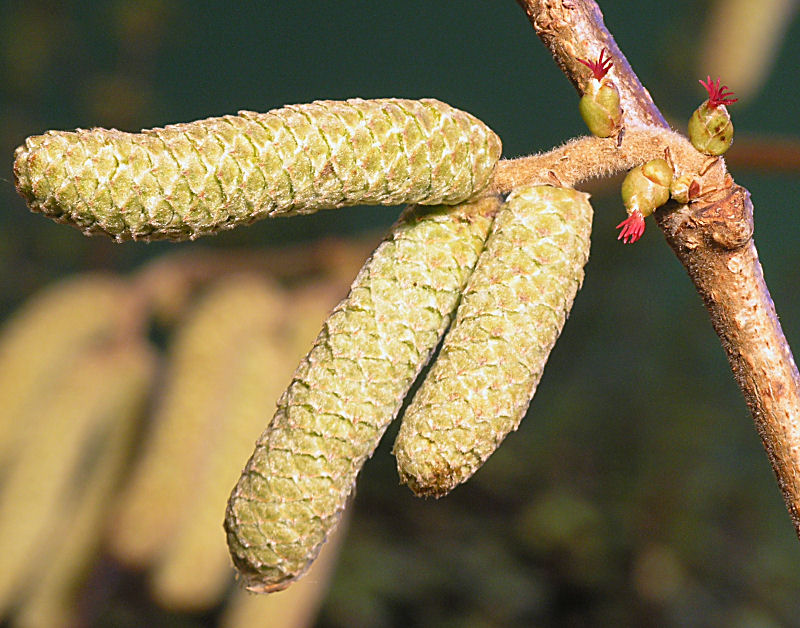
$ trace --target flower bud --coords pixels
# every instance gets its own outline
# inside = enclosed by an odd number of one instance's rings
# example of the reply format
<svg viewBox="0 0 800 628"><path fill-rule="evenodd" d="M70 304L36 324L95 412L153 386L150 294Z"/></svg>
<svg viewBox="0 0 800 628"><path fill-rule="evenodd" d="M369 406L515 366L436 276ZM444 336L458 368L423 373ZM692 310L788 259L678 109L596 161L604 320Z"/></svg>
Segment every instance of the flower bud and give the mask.
<svg viewBox="0 0 800 628"><path fill-rule="evenodd" d="M622 112L619 93L616 87L606 75L612 65L610 58L604 58L605 50L603 48L597 61L589 61L582 59L577 60L591 69L593 73L593 77L587 84L584 94L580 100L579 107L582 118L593 135L603 138L616 135L621 127Z"/></svg>
<svg viewBox="0 0 800 628"><path fill-rule="evenodd" d="M672 169L664 159L658 158L636 167L629 172L623 181L621 190L623 202L630 217L616 227L622 229L618 238L627 243L634 243L643 235L645 227L644 219L669 200L670 194L670 187L673 177Z"/></svg>
<svg viewBox="0 0 800 628"><path fill-rule="evenodd" d="M720 86L720 78L713 83L709 75L706 82L700 81L709 94L709 98L696 109L689 120L688 133L691 142L696 149L704 154L718 156L726 152L732 143L734 131L726 106L738 101L725 85Z"/></svg>

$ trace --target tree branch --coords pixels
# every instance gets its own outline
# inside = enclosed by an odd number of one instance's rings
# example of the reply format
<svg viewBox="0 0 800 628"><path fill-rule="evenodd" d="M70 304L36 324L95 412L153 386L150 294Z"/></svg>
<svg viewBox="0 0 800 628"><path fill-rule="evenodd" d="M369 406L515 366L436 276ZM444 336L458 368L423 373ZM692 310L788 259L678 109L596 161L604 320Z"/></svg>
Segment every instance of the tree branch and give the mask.
<svg viewBox="0 0 800 628"><path fill-rule="evenodd" d="M719 159L716 177L724 177L726 183L697 201L685 206L670 205L656 213L656 219L668 242L685 268L702 298L727 355L735 378L751 411L758 431L775 473L796 532L800 538L800 376L776 315L763 275L753 239L753 211L748 192L725 177L723 161ZM613 61L613 79L620 92L624 115L625 136L643 125L670 128L641 84L606 28L598 5L593 0L517 0L527 14L534 28L568 78L581 93L590 74L577 58L596 58L603 46L608 50ZM689 167L693 161L684 155L680 165Z"/></svg>

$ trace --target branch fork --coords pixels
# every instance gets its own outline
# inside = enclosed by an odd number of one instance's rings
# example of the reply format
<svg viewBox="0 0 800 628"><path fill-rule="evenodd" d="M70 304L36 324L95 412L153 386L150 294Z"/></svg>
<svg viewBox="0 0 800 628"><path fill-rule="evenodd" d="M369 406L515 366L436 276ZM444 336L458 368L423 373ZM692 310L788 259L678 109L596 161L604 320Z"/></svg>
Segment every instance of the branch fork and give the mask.
<svg viewBox="0 0 800 628"><path fill-rule="evenodd" d="M581 139L545 155L524 158L513 164L500 162L494 186L503 189L507 182L531 174L534 166L555 159L555 164L549 166L561 179L575 185L582 177L559 172L556 164L565 151L610 158L609 169L625 169L635 156L641 164L654 152L668 150L678 176L685 175L693 177L687 187L688 204L670 204L654 213L667 241L687 271L704 302L728 358L734 376L744 396L773 469L796 532L800 538L800 375L776 314L763 274L753 239L753 207L746 189L735 184L720 157L707 159L671 130L605 27L601 11L594 0L516 0L526 12L536 32L567 77L582 94L589 75L579 59L594 58L603 47L609 52L624 113L624 139L617 150L605 140ZM593 177L603 173L600 164L592 162L582 173ZM641 146L649 140L656 144L645 149Z"/></svg>

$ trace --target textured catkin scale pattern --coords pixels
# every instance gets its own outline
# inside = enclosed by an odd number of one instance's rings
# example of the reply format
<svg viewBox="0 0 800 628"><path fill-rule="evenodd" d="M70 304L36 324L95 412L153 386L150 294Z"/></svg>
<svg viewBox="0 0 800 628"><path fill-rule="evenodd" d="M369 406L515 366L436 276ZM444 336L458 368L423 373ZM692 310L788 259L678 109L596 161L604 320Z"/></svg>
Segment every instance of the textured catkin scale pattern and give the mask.
<svg viewBox="0 0 800 628"><path fill-rule="evenodd" d="M16 151L14 167L17 188L32 209L91 234L104 233L118 240L191 239L269 216L298 214L351 205L455 204L469 200L487 186L501 151L500 139L474 116L433 99L353 99L288 106L265 113L248 112L131 133L97 128L70 132L53 131L29 138Z"/></svg>
<svg viewBox="0 0 800 628"><path fill-rule="evenodd" d="M386 427L398 411L407 391L431 354L448 325L459 296L481 252L500 201L494 197L455 207L410 207L357 276L347 297L333 310L313 346L296 371L292 383L279 401L277 412L259 441L230 497L225 522L232 557L248 588L260 592L279 590L304 573L340 517L362 464L373 452Z"/></svg>
<svg viewBox="0 0 800 628"><path fill-rule="evenodd" d="M583 267L589 256L592 211L587 195L574 190L547 186L524 186L513 191L498 214L487 247L467 285L453 327L448 333L439 355L405 414L394 448L401 479L418 495L442 496L470 477L521 421L533 395L550 352L562 328L583 278Z"/></svg>
<svg viewBox="0 0 800 628"><path fill-rule="evenodd" d="M320 606L327 592L347 526L347 517L345 516L322 548L319 555L305 576L280 595L254 595L239 588L228 598L227 603L218 623L218 628L247 628L272 626L290 628L300 628L313 625Z"/></svg>

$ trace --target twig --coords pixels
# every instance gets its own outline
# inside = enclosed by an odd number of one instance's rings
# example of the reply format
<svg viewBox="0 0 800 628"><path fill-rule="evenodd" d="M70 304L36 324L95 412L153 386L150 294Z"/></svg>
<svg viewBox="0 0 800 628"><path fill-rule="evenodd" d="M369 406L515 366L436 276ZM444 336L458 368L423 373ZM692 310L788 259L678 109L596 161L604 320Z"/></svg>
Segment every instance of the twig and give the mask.
<svg viewBox="0 0 800 628"><path fill-rule="evenodd" d="M695 150L684 136L659 126L642 127L627 129L619 143L616 138L581 137L570 141L548 152L498 162L489 192L499 194L507 194L514 188L524 184L544 184L556 182L560 185L572 187L591 179L610 176L630 169L648 160L665 157L666 150L675 166L677 176L699 172L709 160ZM725 171L723 162L719 160L700 177L704 189L721 188L725 181Z"/></svg>
<svg viewBox="0 0 800 628"><path fill-rule="evenodd" d="M728 187L687 206L670 206L655 213L657 222L703 299L729 360L735 378L751 411L758 431L775 473L796 532L800 538L800 376L776 315L763 275L753 240L753 213L748 191L728 181ZM534 28L568 78L581 90L588 76L578 58L595 58L603 46L609 51L614 65L614 80L620 91L626 129L642 125L669 127L605 28L599 6L592 0L516 0L526 12Z"/></svg>

